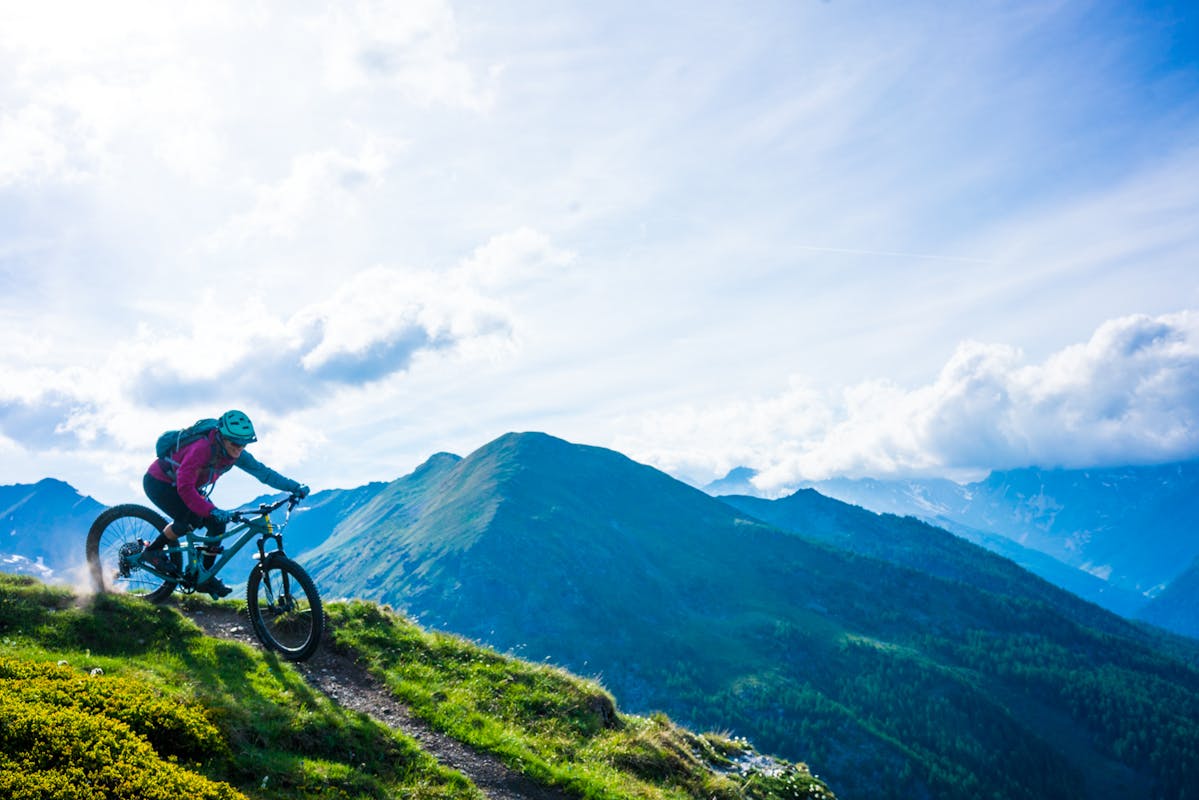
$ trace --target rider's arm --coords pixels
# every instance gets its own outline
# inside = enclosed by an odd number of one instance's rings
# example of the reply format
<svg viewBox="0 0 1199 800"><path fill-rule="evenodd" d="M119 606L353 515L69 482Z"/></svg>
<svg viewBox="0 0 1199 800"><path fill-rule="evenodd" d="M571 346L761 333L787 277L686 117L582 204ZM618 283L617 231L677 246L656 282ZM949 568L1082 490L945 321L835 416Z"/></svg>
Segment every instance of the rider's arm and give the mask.
<svg viewBox="0 0 1199 800"><path fill-rule="evenodd" d="M300 484L296 481L285 477L261 463L247 451L243 451L236 462L236 466L253 476L263 483L280 491L295 492L300 488Z"/></svg>
<svg viewBox="0 0 1199 800"><path fill-rule="evenodd" d="M209 482L212 476L210 464L213 444L208 438L202 438L184 447L175 455L179 463L175 478L176 488L180 497L191 511L203 518L208 516L216 506L199 492L199 488Z"/></svg>

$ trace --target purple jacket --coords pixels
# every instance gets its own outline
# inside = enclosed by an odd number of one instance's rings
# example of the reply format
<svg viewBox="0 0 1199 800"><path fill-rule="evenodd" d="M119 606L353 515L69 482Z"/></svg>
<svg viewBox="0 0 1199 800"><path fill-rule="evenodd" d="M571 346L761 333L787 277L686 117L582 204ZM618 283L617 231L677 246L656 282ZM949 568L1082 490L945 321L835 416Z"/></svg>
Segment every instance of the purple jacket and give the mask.
<svg viewBox="0 0 1199 800"><path fill-rule="evenodd" d="M202 518L208 516L216 506L207 497L218 478L235 466L247 472L265 484L281 491L296 491L299 487L298 482L287 478L262 464L245 449L237 459L231 458L220 443L215 429L206 436L188 444L171 454L170 459L178 465L171 474L171 465L164 459L156 459L149 467L148 474L155 479L174 485L187 507Z"/></svg>

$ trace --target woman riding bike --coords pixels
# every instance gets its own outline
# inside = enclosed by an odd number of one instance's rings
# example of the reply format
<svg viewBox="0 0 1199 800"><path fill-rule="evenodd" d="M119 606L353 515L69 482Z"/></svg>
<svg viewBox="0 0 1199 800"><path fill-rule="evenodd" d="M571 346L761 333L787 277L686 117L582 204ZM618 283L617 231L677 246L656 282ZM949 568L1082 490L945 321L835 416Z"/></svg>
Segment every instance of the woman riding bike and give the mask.
<svg viewBox="0 0 1199 800"><path fill-rule="evenodd" d="M235 465L270 487L295 494L301 499L309 493L308 487L283 476L259 462L244 448L257 439L252 423L246 414L237 410L229 410L221 416L212 430L152 463L143 479L146 496L172 520L145 549L142 560L157 569L169 573L175 569L165 550L166 544L173 544L197 527L206 527L209 536L223 535L232 513L216 507L208 498L217 479ZM214 577L196 587L197 591L208 592L215 600L228 595L231 590L220 578ZM204 567L210 567L217 554L211 553L204 556Z"/></svg>

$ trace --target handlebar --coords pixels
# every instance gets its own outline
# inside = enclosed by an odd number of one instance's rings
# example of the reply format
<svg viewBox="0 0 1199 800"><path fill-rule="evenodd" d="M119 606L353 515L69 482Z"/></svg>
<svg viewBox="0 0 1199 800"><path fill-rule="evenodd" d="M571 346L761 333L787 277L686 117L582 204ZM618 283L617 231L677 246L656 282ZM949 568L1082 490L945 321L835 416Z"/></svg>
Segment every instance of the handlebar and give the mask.
<svg viewBox="0 0 1199 800"><path fill-rule="evenodd" d="M265 516L287 504L289 514L302 499L296 494L289 494L289 495L271 504L264 503L259 505L258 509L251 511L235 511L231 513L231 522L246 522L253 518Z"/></svg>

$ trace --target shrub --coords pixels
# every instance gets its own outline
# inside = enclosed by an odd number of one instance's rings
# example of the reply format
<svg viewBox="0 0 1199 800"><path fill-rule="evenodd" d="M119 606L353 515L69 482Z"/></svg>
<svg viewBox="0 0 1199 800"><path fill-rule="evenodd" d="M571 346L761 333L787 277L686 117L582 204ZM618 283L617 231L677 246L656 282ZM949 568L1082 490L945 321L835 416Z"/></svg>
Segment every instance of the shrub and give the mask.
<svg viewBox="0 0 1199 800"><path fill-rule="evenodd" d="M194 758L209 755L224 755L224 744L219 734L199 709L158 697L132 680L82 674L68 667L0 657L0 795L13 800L59 798L66 800L154 800L185 796L207 800L227 800L243 796L227 785L213 782L178 765L176 757Z"/></svg>

